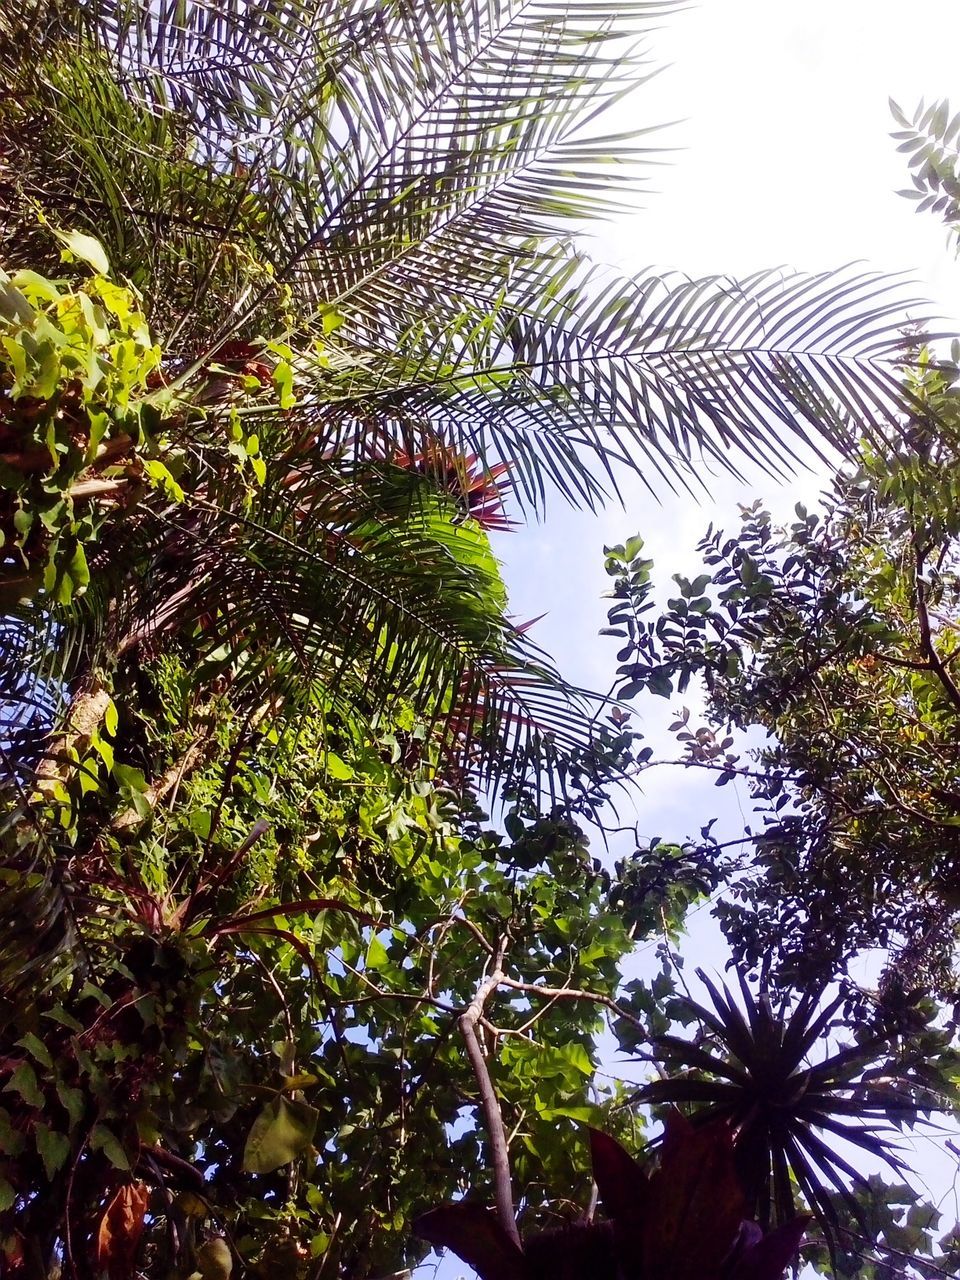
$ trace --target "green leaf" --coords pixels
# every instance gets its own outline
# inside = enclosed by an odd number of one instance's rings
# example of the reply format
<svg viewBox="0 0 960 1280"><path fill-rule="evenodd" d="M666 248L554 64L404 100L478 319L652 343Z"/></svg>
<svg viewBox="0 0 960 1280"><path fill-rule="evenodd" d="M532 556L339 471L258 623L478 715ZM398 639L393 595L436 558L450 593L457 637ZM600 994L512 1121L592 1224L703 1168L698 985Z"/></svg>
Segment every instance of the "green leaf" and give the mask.
<svg viewBox="0 0 960 1280"><path fill-rule="evenodd" d="M16 322L23 325L31 326L35 318L35 313L20 290L15 287L4 273L0 273L0 320L12 323Z"/></svg>
<svg viewBox="0 0 960 1280"><path fill-rule="evenodd" d="M63 261L83 261L99 275L105 276L110 274L110 263L102 244L95 237L79 231L68 231L52 227L53 233L62 244L61 257Z"/></svg>
<svg viewBox="0 0 960 1280"><path fill-rule="evenodd" d="M279 361L273 372L273 380L278 396L281 409L290 409L296 404L296 398L293 392L293 379L291 365L286 361Z"/></svg>
<svg viewBox="0 0 960 1280"><path fill-rule="evenodd" d="M0 1214L10 1209L16 1200L16 1192L12 1185L4 1178L0 1177Z"/></svg>
<svg viewBox="0 0 960 1280"><path fill-rule="evenodd" d="M212 825L213 815L209 810L194 810L189 813L187 821L190 830L204 840L209 837Z"/></svg>
<svg viewBox="0 0 960 1280"><path fill-rule="evenodd" d="M39 1064L48 1070L53 1070L53 1060L48 1050L41 1040L33 1032L29 1032L14 1043L26 1050Z"/></svg>
<svg viewBox="0 0 960 1280"><path fill-rule="evenodd" d="M245 1171L257 1174L269 1173L291 1162L308 1149L312 1142L319 1114L315 1108L303 1102L289 1100L280 1094L262 1110L253 1124L244 1149L242 1166Z"/></svg>
<svg viewBox="0 0 960 1280"><path fill-rule="evenodd" d="M327 306L322 308L322 328L325 336L330 334L340 327L344 322L344 316L332 307Z"/></svg>
<svg viewBox="0 0 960 1280"><path fill-rule="evenodd" d="M82 1023L65 1010L60 1003L53 1006L45 1012L45 1016L75 1032L82 1032L84 1028Z"/></svg>
<svg viewBox="0 0 960 1280"><path fill-rule="evenodd" d="M366 955L365 964L368 969L380 970L389 965L389 959L387 951L377 936L373 935L370 940Z"/></svg>
<svg viewBox="0 0 960 1280"><path fill-rule="evenodd" d="M355 777L355 770L338 755L332 752L327 752L324 758L325 765L328 775L337 780L349 780Z"/></svg>
<svg viewBox="0 0 960 1280"><path fill-rule="evenodd" d="M185 495L183 490L164 463L156 459L150 459L143 462L144 472L150 480L153 486L159 489L173 502L180 503L184 501Z"/></svg>
<svg viewBox="0 0 960 1280"><path fill-rule="evenodd" d="M123 791L127 793L134 792L143 794L149 789L144 774L140 769L122 764L117 762L114 766L112 773L116 781Z"/></svg>
<svg viewBox="0 0 960 1280"><path fill-rule="evenodd" d="M44 1098L39 1089L36 1073L31 1065L24 1060L16 1068L7 1083L3 1088L3 1092L14 1092L19 1094L27 1105L40 1109L44 1106Z"/></svg>
<svg viewBox="0 0 960 1280"><path fill-rule="evenodd" d="M67 1136L43 1123L38 1123L35 1129L35 1139L38 1152L43 1162L45 1171L48 1179L52 1179L55 1173L63 1166L70 1152L70 1143Z"/></svg>
<svg viewBox="0 0 960 1280"><path fill-rule="evenodd" d="M98 1123L91 1132L90 1144L93 1149L102 1151L106 1157L114 1167L123 1171L130 1171L131 1166L125 1150L111 1130L104 1125Z"/></svg>
<svg viewBox="0 0 960 1280"><path fill-rule="evenodd" d="M670 697L673 691L672 683L668 674L661 670L652 672L647 681L647 687L650 692L658 696L666 698Z"/></svg>
<svg viewBox="0 0 960 1280"><path fill-rule="evenodd" d="M118 712L116 706L111 697L108 701L104 713L104 726L107 734L112 738L116 736L118 725Z"/></svg>
<svg viewBox="0 0 960 1280"><path fill-rule="evenodd" d="M0 1152L6 1155L15 1157L22 1152L25 1144L23 1134L13 1126L9 1112L4 1108L0 1106Z"/></svg>
<svg viewBox="0 0 960 1280"><path fill-rule="evenodd" d="M69 1116L71 1129L77 1126L82 1119L86 1108L85 1094L79 1089L69 1086L62 1082L58 1082L56 1088L58 1098Z"/></svg>

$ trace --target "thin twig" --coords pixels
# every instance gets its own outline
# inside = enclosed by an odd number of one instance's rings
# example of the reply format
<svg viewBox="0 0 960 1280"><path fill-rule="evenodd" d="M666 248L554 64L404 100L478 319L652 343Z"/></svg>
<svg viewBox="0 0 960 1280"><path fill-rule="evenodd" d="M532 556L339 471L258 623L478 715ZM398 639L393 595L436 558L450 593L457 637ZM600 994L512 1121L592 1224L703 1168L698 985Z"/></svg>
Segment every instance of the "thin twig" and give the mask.
<svg viewBox="0 0 960 1280"><path fill-rule="evenodd" d="M150 784L142 794L142 798L152 812L167 795L176 791L186 774L199 763L209 740L209 735L204 735L194 740L184 753L154 782ZM145 816L132 804L117 816L111 824L113 831L118 832L137 826L145 820Z"/></svg>
<svg viewBox="0 0 960 1280"><path fill-rule="evenodd" d="M516 990L533 993L552 1000L556 999L585 1000L602 1005L641 1030L646 1030L642 1022L623 1008L611 997L592 992L574 988L554 988L531 983L527 983L501 976L500 984Z"/></svg>
<svg viewBox="0 0 960 1280"><path fill-rule="evenodd" d="M931 668L937 675L949 699L956 709L960 710L960 691L936 649L933 642L924 588L923 573L925 554L919 545L916 549L915 574L916 606L921 646L929 661Z"/></svg>
<svg viewBox="0 0 960 1280"><path fill-rule="evenodd" d="M494 948L490 943L482 932L474 923L464 916L453 916L450 923L459 924L467 928L474 936L488 955L494 955Z"/></svg>

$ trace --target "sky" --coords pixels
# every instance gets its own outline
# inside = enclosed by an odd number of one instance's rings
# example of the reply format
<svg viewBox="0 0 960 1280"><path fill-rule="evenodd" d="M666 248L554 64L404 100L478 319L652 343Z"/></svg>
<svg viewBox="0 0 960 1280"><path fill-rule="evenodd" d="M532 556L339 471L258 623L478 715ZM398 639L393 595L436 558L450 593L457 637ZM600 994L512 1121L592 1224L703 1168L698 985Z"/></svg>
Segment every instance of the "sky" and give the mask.
<svg viewBox="0 0 960 1280"><path fill-rule="evenodd" d="M631 273L659 266L693 275L727 273L736 276L779 265L817 272L855 262L916 281L916 297L928 297L947 330L960 332L960 270L941 224L895 192L909 185L905 160L891 139L890 96L911 114L918 101L959 95L960 4L955 0L929 0L921 21L906 22L903 7L888 0L810 0L796 7L762 0L703 0L702 4L668 20L651 45L665 69L608 118L610 130L678 120L661 134L663 144L674 149L631 214L582 238L585 249L598 261ZM739 521L737 504L761 497L774 513L786 518L798 500L813 506L823 483L820 470L802 472L782 486L745 464L746 486L721 475L709 479L710 501L661 493L657 503L638 480L625 483L623 507L612 502L601 514L571 512L556 502L542 525L529 525L497 543L517 619L546 616L531 632L568 678L591 688L608 689L615 666L615 643L596 638L606 619L601 548L640 532L666 595L672 573L699 571L695 545L711 522L734 531ZM677 805L689 813L690 774L661 773L641 802L645 829L675 832ZM661 714L650 698L635 717L658 739L673 704Z"/></svg>
<svg viewBox="0 0 960 1280"><path fill-rule="evenodd" d="M632 274L653 265L695 274L737 274L783 265L817 272L855 261L888 272L906 272L934 304L950 332L960 332L960 274L941 224L895 193L909 184L905 160L891 140L890 96L911 116L916 103L952 96L960 109L960 3L956 0L928 0L915 11L891 0L808 0L792 6L765 0L706 0L669 20L652 39L652 54L666 69L606 118L610 131L677 120L658 140L671 151L630 214L583 237L584 248L597 260ZM602 546L640 531L663 583L675 572L696 573L695 544L711 521L733 530L738 522L737 503L762 497L775 513L788 514L798 499L813 506L823 478L813 470L780 487L754 471L744 486L722 477L710 484L711 502L663 496L659 506L638 482L625 486L623 508L613 505L596 516L554 506L544 523L519 530L498 543L516 618L548 614L532 633L569 678L595 688L608 689L615 665L613 642L596 638L605 618ZM674 769L657 773L634 804L641 833L683 838L716 812L718 794L710 781ZM683 951L695 962L719 970L725 957L702 912ZM953 1171L926 1146L916 1161L937 1193L950 1197ZM653 742L667 742L663 728L676 704L640 707L634 720ZM735 827L749 806L733 785L724 789L731 806L724 820ZM437 1280L452 1280L466 1269L449 1258L437 1270Z"/></svg>

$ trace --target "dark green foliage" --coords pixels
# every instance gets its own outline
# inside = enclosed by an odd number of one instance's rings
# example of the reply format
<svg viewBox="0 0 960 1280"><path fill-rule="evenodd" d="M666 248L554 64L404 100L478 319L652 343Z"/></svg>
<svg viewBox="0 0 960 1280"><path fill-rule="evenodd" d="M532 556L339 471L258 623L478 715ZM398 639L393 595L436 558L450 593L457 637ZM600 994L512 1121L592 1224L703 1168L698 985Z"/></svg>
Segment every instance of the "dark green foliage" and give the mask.
<svg viewBox="0 0 960 1280"><path fill-rule="evenodd" d="M668 970L651 985L633 984L630 1007L650 1029L652 1049L632 1025L620 1027L624 1048L643 1048L666 1074L637 1095L647 1103L686 1103L704 1119L725 1115L737 1129L738 1158L761 1217L791 1214L797 1193L818 1214L827 1246L818 1261L841 1275L873 1275L906 1261L921 1275L934 1275L952 1246L945 1236L936 1262L936 1212L925 1226L882 1208L887 1190L852 1158L856 1148L902 1167L877 1124L909 1124L932 1110L955 1114L957 1104L955 840L958 781L956 656L958 511L955 371L922 355L911 384L918 403L901 450L880 453L864 445L859 468L839 476L820 516L797 507L795 522L779 530L758 502L745 509L738 538L710 530L700 545L707 571L692 580L676 575L677 593L658 614L653 608L651 570L639 537L606 552L614 583L610 631L621 641L618 693L628 699L645 690L663 698L703 693L706 708L699 722L683 707L670 727L681 749L675 766L712 775L718 787L740 784L754 805L742 835L724 841L709 822L685 845L641 847L618 865L613 898L626 911L698 889L717 894L713 909L735 954L746 1012L704 977L716 1005L712 1010L680 995ZM884 964L876 991L852 981L853 964L872 951ZM670 1020L700 1025L694 1043L672 1034ZM634 750L640 772L658 764ZM748 971L761 990L756 997L744 979Z"/></svg>
<svg viewBox="0 0 960 1280"><path fill-rule="evenodd" d="M227 1254L250 1275L362 1280L419 1258L408 1224L417 1208L488 1183L478 1092L455 1029L471 1007L512 1146L512 1171L530 1220L564 1219L582 1184L582 1122L600 1119L593 1078L603 1012L640 1026L617 1002L620 958L656 917L675 933L688 903L715 883L695 848L651 843L645 865L613 887L588 855L584 833L626 768L648 759L618 718L598 729L595 702L568 687L508 614L505 590L485 532L509 491L519 506L542 511L549 493L592 507L616 486L617 469L693 486L701 454L730 466L731 447L775 470L805 443L851 451L855 418L868 403L878 451L918 396L901 380L903 291L872 276L763 273L745 281L599 277L571 242L584 217L607 214L647 163L646 137L603 136L601 113L647 77L646 37L674 5L631 0L609 17L585 0L545 8L519 3L195 0L30 0L0 15L0 337L0 591L21 663L4 690L25 729L3 745L0 926L0 1236L4 1269L27 1278L205 1274ZM709 1242L714 1273L767 1279L771 1258L728 1230ZM472 789L495 788L504 803L506 836L485 825ZM669 693L669 672L630 677Z"/></svg>
<svg viewBox="0 0 960 1280"><path fill-rule="evenodd" d="M508 936L509 978L488 1003L501 1104L519 1145L514 1171L533 1212L545 1201L544 1182L577 1188L578 1122L600 1115L588 1098L602 1001L614 998L627 934L603 908L603 885L582 856L571 863L562 848L526 842L521 872L512 861L510 844L469 816L469 802L441 783L431 737L407 709L373 735L314 718L284 727L274 718L254 727L221 697L197 708L190 672L168 657L153 671L154 687L128 691L107 734L115 766L76 802L72 886L79 940L70 971L4 1012L2 1235L34 1268L63 1242L67 1223L78 1266L89 1253L104 1204L130 1181L150 1198L137 1256L152 1275L188 1258L191 1235L204 1226L226 1231L253 1274L265 1274L284 1243L313 1275L321 1265L345 1276L377 1275L416 1257L407 1222L415 1206L485 1182L483 1143L463 1118L477 1094L456 1030L456 1016L475 994L497 939ZM176 804L150 790L142 774L172 758L179 780ZM534 983L583 991L581 998L556 1001L537 995ZM204 742L199 761L185 764L184 743Z"/></svg>

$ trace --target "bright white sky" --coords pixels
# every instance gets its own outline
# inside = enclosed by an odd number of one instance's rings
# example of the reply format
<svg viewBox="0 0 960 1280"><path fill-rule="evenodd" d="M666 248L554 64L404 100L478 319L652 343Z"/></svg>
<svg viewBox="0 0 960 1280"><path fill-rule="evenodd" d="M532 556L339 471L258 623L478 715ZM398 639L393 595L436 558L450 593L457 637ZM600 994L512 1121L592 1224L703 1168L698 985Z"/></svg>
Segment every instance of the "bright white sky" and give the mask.
<svg viewBox="0 0 960 1280"><path fill-rule="evenodd" d="M654 264L694 274L742 274L781 264L816 271L859 260L885 271L907 271L946 318L960 316L960 269L947 251L944 227L894 192L909 185L905 162L888 136L893 125L886 100L892 96L910 115L919 99L960 98L957 64L960 47L959 0L928 0L914 12L893 0L809 0L794 6L770 0L704 0L699 7L669 19L653 41L655 59L671 65L609 119L610 130L674 120L682 122L662 135L663 145L678 148L665 166L652 171L650 189L635 214L594 232L587 247L596 259L633 272ZM533 633L570 678L596 688L609 687L616 645L595 635L606 620L601 546L640 531L662 579L695 569L694 545L711 520L732 529L737 523L736 503L761 497L785 513L798 498L809 502L820 488L816 475L803 476L786 490L755 474L746 490L726 480L711 486L716 505L698 507L687 497L654 503L638 484L626 490L626 505L593 517L554 508L546 525L522 530L499 542L516 616L522 619L550 611ZM636 806L641 832L683 838L716 812L718 795L747 808L746 799L696 783L691 773L657 773ZM694 929L690 962L720 968L723 958L708 930ZM656 706L641 708L641 724L654 740L664 740ZM950 1192L952 1172L921 1161L942 1195ZM465 1268L446 1258L436 1276L457 1277ZM945 1213L957 1211L948 1194Z"/></svg>
<svg viewBox="0 0 960 1280"><path fill-rule="evenodd" d="M639 199L637 213L593 230L584 243L595 259L632 272L653 264L695 275L723 272L735 275L783 265L817 272L858 261L886 272L904 272L943 317L960 317L960 267L947 247L945 228L895 192L910 185L904 156L897 154L888 102L891 96L911 115L916 102L960 95L956 65L960 44L960 2L928 0L921 20L909 21L894 0L808 0L798 7L765 0L706 0L669 20L653 41L655 56L670 65L608 119L611 130L679 120L661 139L677 151L651 173L652 189ZM812 505L822 484L816 473L801 474L785 488L747 466L748 488L721 477L710 483L713 505L663 493L659 506L638 482L625 486L625 510L613 504L599 515L570 512L555 504L544 526L530 526L499 541L515 614L520 620L548 613L532 635L555 658L566 676L592 688L609 688L617 646L596 636L605 619L602 547L640 531L661 582L698 566L693 548L711 520L733 530L739 521L736 504L760 497L777 512L789 513L798 499ZM675 806L680 792L689 813L690 775L657 776L656 792L643 802L644 828L650 832L676 831Z"/></svg>

